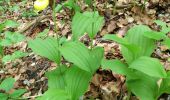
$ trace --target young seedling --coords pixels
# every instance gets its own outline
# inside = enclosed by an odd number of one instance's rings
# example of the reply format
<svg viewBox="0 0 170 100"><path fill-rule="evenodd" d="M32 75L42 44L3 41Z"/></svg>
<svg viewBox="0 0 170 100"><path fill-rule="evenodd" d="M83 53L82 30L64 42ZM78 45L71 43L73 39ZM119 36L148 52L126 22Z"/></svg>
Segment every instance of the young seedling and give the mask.
<svg viewBox="0 0 170 100"><path fill-rule="evenodd" d="M14 99L12 100L20 99L18 98L26 92L26 90L25 89L21 89L13 90L13 91L11 94L10 90L13 89L14 83L15 83L15 79L11 78L7 78L1 82L0 87L0 96L1 100L5 100Z"/></svg>
<svg viewBox="0 0 170 100"><path fill-rule="evenodd" d="M15 44L20 42L24 40L25 40L26 37L23 35L17 32L6 31L2 33L2 32L5 27L8 28L14 28L19 26L20 25L16 22L12 20L7 20L0 24L0 34L1 32L0 36L1 34L0 45L0 56L3 63L5 64L10 61L12 61L19 58L23 57L27 55L28 54L20 51L17 51L15 52L11 55L4 55L3 49L4 47L8 47Z"/></svg>

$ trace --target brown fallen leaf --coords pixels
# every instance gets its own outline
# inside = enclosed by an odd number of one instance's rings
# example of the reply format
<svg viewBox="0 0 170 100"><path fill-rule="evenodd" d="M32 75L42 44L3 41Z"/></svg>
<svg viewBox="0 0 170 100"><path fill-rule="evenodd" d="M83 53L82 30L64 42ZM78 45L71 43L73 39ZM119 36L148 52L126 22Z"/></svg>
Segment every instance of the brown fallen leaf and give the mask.
<svg viewBox="0 0 170 100"><path fill-rule="evenodd" d="M110 33L114 31L114 29L116 29L117 28L116 23L116 21L110 21L110 22L107 28L108 33Z"/></svg>

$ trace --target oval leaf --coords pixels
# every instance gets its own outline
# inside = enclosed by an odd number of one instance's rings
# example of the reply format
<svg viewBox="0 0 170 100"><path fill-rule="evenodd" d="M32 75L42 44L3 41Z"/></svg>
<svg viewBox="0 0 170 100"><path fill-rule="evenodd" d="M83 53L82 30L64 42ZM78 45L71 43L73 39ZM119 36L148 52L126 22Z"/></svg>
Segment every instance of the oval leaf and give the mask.
<svg viewBox="0 0 170 100"><path fill-rule="evenodd" d="M128 70L128 66L124 63L123 63L119 60L109 60L103 59L102 62L102 68L106 69L110 69L114 72L118 74L127 75L129 75L131 72L129 68Z"/></svg>
<svg viewBox="0 0 170 100"><path fill-rule="evenodd" d="M158 90L157 80L156 80L151 77L147 76L143 74L139 79L131 80L127 80L126 84L128 88L129 89L138 97L139 97L140 100L156 100L156 97Z"/></svg>
<svg viewBox="0 0 170 100"><path fill-rule="evenodd" d="M86 91L88 87L90 80L92 76L92 74L86 71L82 70L76 66L72 66L68 71L66 75L66 80L67 84L66 88L65 88L69 95L70 94L72 96L72 100L79 100L80 96L82 96Z"/></svg>
<svg viewBox="0 0 170 100"><path fill-rule="evenodd" d="M60 49L60 53L61 52L65 59L73 63L79 67L80 68L86 71L93 73L96 71L100 64L101 60L103 56L103 49L99 48L97 49L93 49L91 52L84 44L83 44L79 42L69 42L65 43ZM97 58L98 56L98 60ZM93 51L94 50L94 53Z"/></svg>
<svg viewBox="0 0 170 100"><path fill-rule="evenodd" d="M133 27L129 30L128 29L127 35L125 37L126 40L131 44L139 47L141 49L136 53L134 53L124 46L122 46L121 51L123 55L123 56L128 64L129 64L134 60L142 56L150 56L153 52L156 46L155 40L148 38L143 35L143 33L150 31L152 30L147 26L143 25L138 25Z"/></svg>
<svg viewBox="0 0 170 100"><path fill-rule="evenodd" d="M30 40L28 43L28 45L33 51L34 52L41 56L45 57L53 61L58 63L60 62L60 58L61 58L60 54L58 50L58 43L57 39L56 39L52 37L49 37L45 39L44 40L39 38L33 39L35 40Z"/></svg>
<svg viewBox="0 0 170 100"><path fill-rule="evenodd" d="M164 69L164 68L159 61L160 60L158 60L154 58L148 57L142 56L144 57L141 57L132 62L129 66L130 66L129 68L135 69L144 73L150 76L154 77L165 78L167 75L165 70Z"/></svg>
<svg viewBox="0 0 170 100"><path fill-rule="evenodd" d="M10 77L11 78L6 78L5 81L4 79L0 85L0 89L5 90L7 92L11 89L12 89L15 82L15 79Z"/></svg>

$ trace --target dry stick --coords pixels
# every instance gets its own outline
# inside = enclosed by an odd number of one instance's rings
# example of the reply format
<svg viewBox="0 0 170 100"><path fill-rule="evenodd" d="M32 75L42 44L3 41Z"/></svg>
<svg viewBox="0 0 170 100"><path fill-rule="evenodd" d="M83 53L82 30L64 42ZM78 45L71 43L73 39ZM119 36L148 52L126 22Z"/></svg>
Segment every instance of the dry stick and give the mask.
<svg viewBox="0 0 170 100"><path fill-rule="evenodd" d="M42 96L42 94L40 94L38 95L30 96L26 97L18 98L18 100L22 100L34 98Z"/></svg>
<svg viewBox="0 0 170 100"><path fill-rule="evenodd" d="M141 6L141 4L137 4L129 3L130 4L122 5L116 5L115 8L118 9L131 8L135 6Z"/></svg>
<svg viewBox="0 0 170 100"><path fill-rule="evenodd" d="M22 33L28 30L30 27L39 22L46 18L50 17L51 16L43 15L36 18L36 19L29 23L22 29L17 31L17 32Z"/></svg>

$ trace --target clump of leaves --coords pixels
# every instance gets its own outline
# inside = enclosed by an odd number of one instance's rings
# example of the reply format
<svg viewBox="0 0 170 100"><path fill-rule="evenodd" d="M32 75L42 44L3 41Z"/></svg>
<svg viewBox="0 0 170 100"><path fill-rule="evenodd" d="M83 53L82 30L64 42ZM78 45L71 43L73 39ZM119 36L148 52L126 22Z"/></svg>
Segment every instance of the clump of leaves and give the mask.
<svg viewBox="0 0 170 100"><path fill-rule="evenodd" d="M28 45L33 51L34 52L39 55L47 58L50 60L54 61L58 66L56 69L46 73L46 75L48 78L48 85L49 87L42 97L38 98L38 100L52 99L71 100L78 100L83 97L83 95L86 91L88 87L90 81L93 75L99 67L101 63L103 57L104 51L102 47L91 47L90 49L87 47L82 43L78 41L80 36L85 35L83 34L88 33L89 37L92 39L94 38L103 25L104 21L104 18L99 15L98 12L83 12L85 13L76 12L76 13L73 18L72 25L72 31L73 35L72 40L68 41L62 37L58 38L54 37L45 37L37 36L37 38L33 40L28 41ZM63 64L61 64L62 58L63 58L69 62L70 62L70 66ZM67 2L69 3L74 4L71 0ZM81 28L80 25L84 25Z"/></svg>
<svg viewBox="0 0 170 100"><path fill-rule="evenodd" d="M15 28L19 26L20 25L16 22L12 20L7 20L3 22L0 24L0 34L1 32L0 37L1 35L0 40L0 56L2 59L2 61L4 64L10 61L12 61L21 57L23 57L27 55L26 53L19 51L14 52L12 55L4 55L3 50L4 47L8 47L20 42L25 40L26 38L25 36L17 32L15 32L7 31L3 32L5 28Z"/></svg>
<svg viewBox="0 0 170 100"><path fill-rule="evenodd" d="M38 14L32 9L28 9L30 10L23 11L21 15L23 17L29 18L34 17L36 17Z"/></svg>
<svg viewBox="0 0 170 100"><path fill-rule="evenodd" d="M25 36L19 33L15 32L6 31L4 34L5 35L4 39L1 40L0 45L3 46L10 46L14 44L18 43L24 40L25 40Z"/></svg>
<svg viewBox="0 0 170 100"><path fill-rule="evenodd" d="M19 58L27 56L28 54L24 52L20 51L16 51L11 55L6 55L2 58L2 62L5 64L9 62L13 61Z"/></svg>
<svg viewBox="0 0 170 100"><path fill-rule="evenodd" d="M2 100L17 99L27 91L25 89L21 89L13 90L11 93L10 90L12 90L15 82L15 79L13 78L7 78L1 82L0 87L0 96L1 100Z"/></svg>
<svg viewBox="0 0 170 100"><path fill-rule="evenodd" d="M169 37L165 35L170 31L170 27L166 26L166 23L159 21L155 21L157 24L162 26L162 30L159 32L151 30L148 26L142 25L138 25L133 27L129 30L124 38L119 38L118 36L109 34L105 35L104 39L111 40L118 42L121 46L121 52L125 60L125 62L119 61L121 60L105 60L105 58L102 62L103 69L110 69L115 72L126 76L126 83L128 90L135 94L138 97L142 100L156 100L163 93L170 93L169 89L170 89L169 81L170 75L169 77L169 72L166 72L163 65L162 65L158 59L150 57L156 47L156 42L163 39L163 43L169 47L169 43L164 43L164 41L170 40L169 39ZM162 80L160 84L156 84L161 80Z"/></svg>
<svg viewBox="0 0 170 100"><path fill-rule="evenodd" d="M93 49L89 49L83 44L77 41L73 42L69 41L65 42L62 46L57 47L57 39L53 37L46 37L48 38L41 40L43 39L38 38L29 42L29 46L33 51L42 56L46 57L51 60L55 62L59 65L58 68L52 71L47 73L48 80L48 84L49 88L47 92L40 98L39 97L40 100L49 99L56 99L60 98L63 100L67 100L68 98L71 100L78 100L85 92L87 88L92 76L98 68L103 57L103 48L99 47L97 47ZM62 55L65 59L74 64L69 67L68 69L68 66L60 64L61 62L61 57Z"/></svg>

